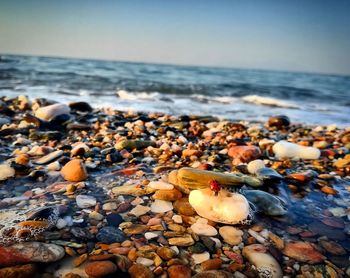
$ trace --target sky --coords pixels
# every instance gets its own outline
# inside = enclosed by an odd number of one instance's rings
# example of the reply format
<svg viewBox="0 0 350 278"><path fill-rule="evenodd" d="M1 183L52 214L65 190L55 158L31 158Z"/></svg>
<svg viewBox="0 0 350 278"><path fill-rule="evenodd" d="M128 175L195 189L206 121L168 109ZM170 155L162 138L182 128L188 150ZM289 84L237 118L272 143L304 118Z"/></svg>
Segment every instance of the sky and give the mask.
<svg viewBox="0 0 350 278"><path fill-rule="evenodd" d="M350 75L350 0L210 0L127 0L123 1L113 0L59 0L55 1L39 0L0 0L0 53L86 58L143 62L196 65L222 66L227 67L329 73Z"/></svg>

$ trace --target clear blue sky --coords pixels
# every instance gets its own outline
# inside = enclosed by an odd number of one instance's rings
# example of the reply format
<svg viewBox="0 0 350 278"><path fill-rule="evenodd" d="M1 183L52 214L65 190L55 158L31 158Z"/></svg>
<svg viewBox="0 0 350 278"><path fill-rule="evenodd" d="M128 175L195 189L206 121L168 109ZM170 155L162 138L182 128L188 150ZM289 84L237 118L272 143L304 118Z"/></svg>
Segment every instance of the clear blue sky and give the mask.
<svg viewBox="0 0 350 278"><path fill-rule="evenodd" d="M350 0L233 0L229 1L217 0L208 1L204 0L138 0L113 1L105 0L53 0L0 0L0 53L26 54L106 59L147 62L222 66L350 74Z"/></svg>

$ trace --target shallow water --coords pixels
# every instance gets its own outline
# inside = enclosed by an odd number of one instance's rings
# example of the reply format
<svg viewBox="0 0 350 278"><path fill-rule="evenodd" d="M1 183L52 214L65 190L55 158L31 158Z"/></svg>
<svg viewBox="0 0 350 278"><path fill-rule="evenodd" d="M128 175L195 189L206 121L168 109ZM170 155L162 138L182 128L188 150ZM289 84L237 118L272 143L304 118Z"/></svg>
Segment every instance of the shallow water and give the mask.
<svg viewBox="0 0 350 278"><path fill-rule="evenodd" d="M271 115L286 114L295 122L311 124L337 124L341 126L349 125L350 101L350 77L344 76L268 71L164 65L88 60L16 56L1 56L0 63L0 95L14 96L25 94L33 98L49 97L55 100L64 102L80 100L88 102L96 106L111 106L118 109L144 111L159 111L176 115L187 114L193 114L212 115L235 120L245 120L262 121Z"/></svg>

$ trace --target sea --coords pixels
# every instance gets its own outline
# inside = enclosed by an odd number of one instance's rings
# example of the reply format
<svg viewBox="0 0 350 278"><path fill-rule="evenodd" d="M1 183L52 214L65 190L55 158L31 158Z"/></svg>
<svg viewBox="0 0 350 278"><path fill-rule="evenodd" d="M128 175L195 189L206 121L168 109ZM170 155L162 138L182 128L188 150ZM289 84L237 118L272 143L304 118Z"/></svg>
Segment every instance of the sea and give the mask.
<svg viewBox="0 0 350 278"><path fill-rule="evenodd" d="M350 76L294 72L196 66L187 66L95 60L28 56L0 55L0 96L15 97L19 95L25 95L31 98L46 98L65 103L76 101L85 101L96 107L112 107L119 110L149 112L154 111L177 115L207 115L237 121L265 122L271 115L287 115L293 122L314 125L326 125L335 124L340 127L350 126Z"/></svg>

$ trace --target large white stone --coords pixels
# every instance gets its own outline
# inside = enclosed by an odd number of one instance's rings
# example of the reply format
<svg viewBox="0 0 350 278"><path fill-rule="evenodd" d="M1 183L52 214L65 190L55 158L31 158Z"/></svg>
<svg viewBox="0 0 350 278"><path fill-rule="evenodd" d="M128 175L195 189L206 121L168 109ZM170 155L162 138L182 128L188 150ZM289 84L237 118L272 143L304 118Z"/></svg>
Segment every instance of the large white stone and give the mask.
<svg viewBox="0 0 350 278"><path fill-rule="evenodd" d="M41 107L35 111L35 116L43 120L49 121L50 120L57 116L64 114L68 114L70 113L70 109L68 105L59 103L55 104L53 104L48 106L42 107Z"/></svg>
<svg viewBox="0 0 350 278"><path fill-rule="evenodd" d="M304 159L318 159L320 156L320 150L316 148L303 146L282 140L273 145L273 151L277 159L285 158Z"/></svg>
<svg viewBox="0 0 350 278"><path fill-rule="evenodd" d="M192 257L195 263L196 264L200 264L205 261L210 259L210 254L207 252L202 252L204 253L195 254L197 253L193 254L192 253Z"/></svg>
<svg viewBox="0 0 350 278"><path fill-rule="evenodd" d="M231 245L237 245L241 243L242 242L242 238L243 232L240 230L232 226L222 226L224 227L220 227L219 232L221 236L224 240L227 243Z"/></svg>
<svg viewBox="0 0 350 278"><path fill-rule="evenodd" d="M230 224L237 224L242 221L246 220L249 214L249 204L247 200L243 195L236 193L232 193L225 190L220 190L217 196L214 193L210 188L205 188L207 189L191 190L189 197L189 202L198 214L204 218L211 220L215 222Z"/></svg>

